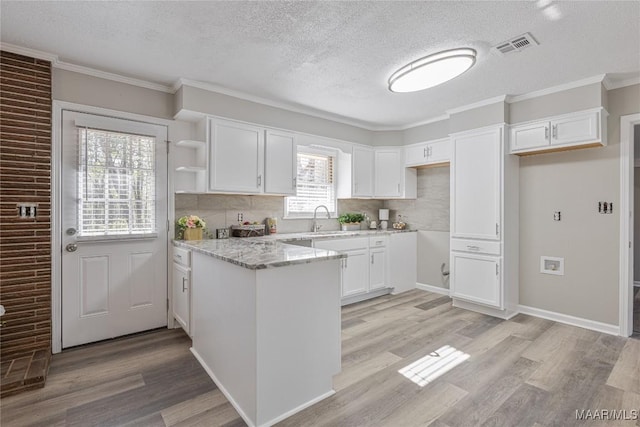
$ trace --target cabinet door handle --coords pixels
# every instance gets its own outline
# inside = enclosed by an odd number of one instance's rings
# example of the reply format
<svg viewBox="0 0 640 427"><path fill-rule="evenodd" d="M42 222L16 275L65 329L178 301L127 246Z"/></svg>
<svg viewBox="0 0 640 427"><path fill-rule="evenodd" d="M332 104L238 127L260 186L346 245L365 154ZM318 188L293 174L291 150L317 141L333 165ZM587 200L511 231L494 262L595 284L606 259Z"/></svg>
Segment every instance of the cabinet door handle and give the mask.
<svg viewBox="0 0 640 427"><path fill-rule="evenodd" d="M557 125L553 125L552 128L552 134L554 139L557 139Z"/></svg>
<svg viewBox="0 0 640 427"><path fill-rule="evenodd" d="M469 250L478 251L480 250L480 247L479 246L471 245L467 245L467 249Z"/></svg>
<svg viewBox="0 0 640 427"><path fill-rule="evenodd" d="M423 157L426 158L428 157L427 150L428 152L428 147L424 147L423 152Z"/></svg>
<svg viewBox="0 0 640 427"><path fill-rule="evenodd" d="M262 176L260 175L258 175L257 182L257 186L260 187L261 185L262 180Z"/></svg>
<svg viewBox="0 0 640 427"><path fill-rule="evenodd" d="M371 264L374 264L374 256L372 253L371 258Z"/></svg>
<svg viewBox="0 0 640 427"><path fill-rule="evenodd" d="M499 264L496 263L496 276L500 275L499 274Z"/></svg>
<svg viewBox="0 0 640 427"><path fill-rule="evenodd" d="M545 139L549 139L549 130L548 126L545 126Z"/></svg>
<svg viewBox="0 0 640 427"><path fill-rule="evenodd" d="M344 258L344 264L345 270L348 266L348 258Z"/></svg>
<svg viewBox="0 0 640 427"><path fill-rule="evenodd" d="M185 292L186 290L186 281L187 281L186 277L183 277L182 280L182 292Z"/></svg>
<svg viewBox="0 0 640 427"><path fill-rule="evenodd" d="M500 235L499 234L499 225L500 224L496 223L496 236Z"/></svg>
<svg viewBox="0 0 640 427"><path fill-rule="evenodd" d="M297 177L294 177L293 180L293 188L296 188L297 186Z"/></svg>
<svg viewBox="0 0 640 427"><path fill-rule="evenodd" d="M433 147L429 146L428 149L428 156L431 157L432 155Z"/></svg>

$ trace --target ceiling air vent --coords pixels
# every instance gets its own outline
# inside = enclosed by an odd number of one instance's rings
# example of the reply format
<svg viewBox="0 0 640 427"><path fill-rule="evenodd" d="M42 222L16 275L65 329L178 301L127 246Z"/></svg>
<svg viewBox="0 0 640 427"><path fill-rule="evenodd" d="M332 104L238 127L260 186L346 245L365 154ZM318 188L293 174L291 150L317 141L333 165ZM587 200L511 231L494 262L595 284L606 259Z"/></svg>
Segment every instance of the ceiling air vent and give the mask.
<svg viewBox="0 0 640 427"><path fill-rule="evenodd" d="M504 55L520 51L526 48L538 45L538 43L529 33L525 33L525 34L515 37L507 41L500 43L491 49L495 52Z"/></svg>

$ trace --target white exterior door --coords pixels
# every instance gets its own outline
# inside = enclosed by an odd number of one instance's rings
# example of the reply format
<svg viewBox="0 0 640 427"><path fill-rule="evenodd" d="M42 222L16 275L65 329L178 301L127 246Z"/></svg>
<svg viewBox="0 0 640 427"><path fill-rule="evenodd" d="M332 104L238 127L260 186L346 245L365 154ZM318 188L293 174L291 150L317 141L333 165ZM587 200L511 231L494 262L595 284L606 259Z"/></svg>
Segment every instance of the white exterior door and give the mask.
<svg viewBox="0 0 640 427"><path fill-rule="evenodd" d="M62 114L62 156L63 166L61 176L62 216L62 344L63 348L165 326L167 322L167 157L166 150L167 128L163 126L64 110Z"/></svg>

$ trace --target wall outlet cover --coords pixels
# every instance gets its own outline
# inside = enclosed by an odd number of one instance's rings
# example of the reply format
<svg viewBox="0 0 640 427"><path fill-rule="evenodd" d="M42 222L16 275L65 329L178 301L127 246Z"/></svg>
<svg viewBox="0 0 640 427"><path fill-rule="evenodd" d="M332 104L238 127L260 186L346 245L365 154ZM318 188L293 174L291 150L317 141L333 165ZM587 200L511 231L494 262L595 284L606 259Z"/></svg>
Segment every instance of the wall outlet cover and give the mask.
<svg viewBox="0 0 640 427"><path fill-rule="evenodd" d="M564 275L564 258L545 256L540 256L540 272L544 274L559 275Z"/></svg>

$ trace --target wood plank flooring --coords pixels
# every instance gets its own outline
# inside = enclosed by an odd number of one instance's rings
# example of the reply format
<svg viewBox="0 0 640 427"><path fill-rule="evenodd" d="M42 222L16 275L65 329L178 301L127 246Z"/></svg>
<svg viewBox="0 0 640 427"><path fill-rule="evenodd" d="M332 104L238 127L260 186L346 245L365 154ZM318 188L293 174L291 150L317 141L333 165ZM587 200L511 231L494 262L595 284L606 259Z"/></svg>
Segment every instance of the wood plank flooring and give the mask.
<svg viewBox="0 0 640 427"><path fill-rule="evenodd" d="M640 340L624 339L525 315L506 321L452 307L449 298L417 289L397 296L387 296L344 307L342 311L342 372L334 378L335 395L281 422L278 426L463 426L640 426L640 420L576 420L576 410L626 410L627 419L640 409ZM189 352L190 340L181 330L160 330L70 350L53 357L46 388L0 399L0 425L5 426L245 426L244 422ZM406 376L397 372L417 361L423 363Z"/></svg>

